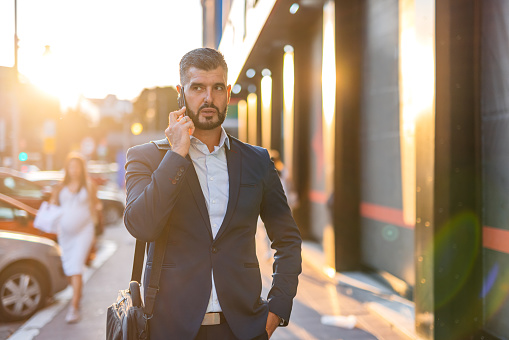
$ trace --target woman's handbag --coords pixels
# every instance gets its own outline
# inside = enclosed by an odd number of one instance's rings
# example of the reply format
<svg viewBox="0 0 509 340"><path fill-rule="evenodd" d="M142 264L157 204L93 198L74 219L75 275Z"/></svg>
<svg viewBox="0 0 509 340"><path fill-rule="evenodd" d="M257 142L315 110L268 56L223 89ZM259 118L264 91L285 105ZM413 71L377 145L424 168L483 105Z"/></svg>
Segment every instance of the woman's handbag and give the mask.
<svg viewBox="0 0 509 340"><path fill-rule="evenodd" d="M33 223L35 228L39 229L47 233L57 233L58 227L59 222L62 215L62 207L43 201L37 213Z"/></svg>
<svg viewBox="0 0 509 340"><path fill-rule="evenodd" d="M147 340L150 338L148 321L152 316L156 295L159 288L159 281L165 252L168 233L168 227L155 243L155 249L152 268L149 280L149 285L145 289L145 305L141 296L140 287L141 277L143 266L146 243L138 240L137 239L136 244L131 281L127 290L120 290L116 302L109 307L107 313L107 319L106 340Z"/></svg>

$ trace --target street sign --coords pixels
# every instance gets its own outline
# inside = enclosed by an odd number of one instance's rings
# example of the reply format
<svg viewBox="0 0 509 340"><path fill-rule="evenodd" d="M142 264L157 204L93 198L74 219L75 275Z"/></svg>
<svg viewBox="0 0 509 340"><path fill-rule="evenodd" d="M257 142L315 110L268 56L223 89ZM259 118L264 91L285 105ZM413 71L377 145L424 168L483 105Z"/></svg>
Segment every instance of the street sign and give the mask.
<svg viewBox="0 0 509 340"><path fill-rule="evenodd" d="M43 129L45 138L46 137L55 137L56 133L56 124L54 120L45 120L44 122Z"/></svg>
<svg viewBox="0 0 509 340"><path fill-rule="evenodd" d="M44 139L43 146L43 150L45 154L54 154L56 151L56 147L55 138L53 137L45 137Z"/></svg>
<svg viewBox="0 0 509 340"><path fill-rule="evenodd" d="M81 151L84 155L89 156L94 152L95 148L95 142L93 138L91 137L86 137L82 140L81 145Z"/></svg>

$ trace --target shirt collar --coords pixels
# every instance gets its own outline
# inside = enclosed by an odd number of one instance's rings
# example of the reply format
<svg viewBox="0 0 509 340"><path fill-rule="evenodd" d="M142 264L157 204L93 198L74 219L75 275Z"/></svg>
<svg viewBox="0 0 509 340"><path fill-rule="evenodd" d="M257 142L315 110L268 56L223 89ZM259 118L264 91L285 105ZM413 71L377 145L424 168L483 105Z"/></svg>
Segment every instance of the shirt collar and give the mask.
<svg viewBox="0 0 509 340"><path fill-rule="evenodd" d="M222 147L224 144L230 151L230 141L226 132L222 125L221 128L221 133L218 149ZM194 140L195 143L201 143L203 144L199 139L192 135L190 137L192 142Z"/></svg>
<svg viewBox="0 0 509 340"><path fill-rule="evenodd" d="M222 126L221 127L221 134L219 146L222 146L222 144L225 144L229 151L230 147L230 141L226 132Z"/></svg>

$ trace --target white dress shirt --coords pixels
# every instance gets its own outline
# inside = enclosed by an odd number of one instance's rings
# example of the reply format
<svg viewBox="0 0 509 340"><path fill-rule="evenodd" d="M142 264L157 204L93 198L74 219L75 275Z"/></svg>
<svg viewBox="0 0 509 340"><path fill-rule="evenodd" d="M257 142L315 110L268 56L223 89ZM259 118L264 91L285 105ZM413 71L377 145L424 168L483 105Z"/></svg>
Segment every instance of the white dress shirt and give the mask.
<svg viewBox="0 0 509 340"><path fill-rule="evenodd" d="M189 149L189 155L192 161L198 177L202 191L208 210L213 237L215 238L224 219L226 213L229 196L229 180L225 147L230 148L229 140L224 129L221 126L221 135L219 145L214 147L214 151L210 152L205 144L195 137L191 135L191 145ZM214 281L213 269L211 275L212 285L212 289L208 306L206 312L220 312L221 308L218 299Z"/></svg>

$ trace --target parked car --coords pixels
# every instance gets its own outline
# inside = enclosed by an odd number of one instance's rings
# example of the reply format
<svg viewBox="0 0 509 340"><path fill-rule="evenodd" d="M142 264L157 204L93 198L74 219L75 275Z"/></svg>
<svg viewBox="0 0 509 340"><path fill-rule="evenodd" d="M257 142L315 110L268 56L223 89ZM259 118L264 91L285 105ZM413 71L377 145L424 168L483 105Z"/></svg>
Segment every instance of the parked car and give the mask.
<svg viewBox="0 0 509 340"><path fill-rule="evenodd" d="M47 299L67 287L67 280L63 272L59 247L55 242L46 238L20 233L0 231L0 319L7 321L16 321L23 320L31 316L46 303Z"/></svg>
<svg viewBox="0 0 509 340"><path fill-rule="evenodd" d="M25 233L48 238L58 243L58 238L57 234L44 232L34 227L33 223L37 212L37 210L29 206L6 195L0 194L0 230L19 232ZM87 261L87 266L95 258L96 252L95 242L90 251ZM98 234L102 233L101 225L96 226L96 233Z"/></svg>
<svg viewBox="0 0 509 340"><path fill-rule="evenodd" d="M34 227L33 223L37 210L11 197L1 194L0 195L0 230L3 230L17 232L21 232L49 238L55 241L57 240L57 235L52 233L46 233Z"/></svg>
<svg viewBox="0 0 509 340"><path fill-rule="evenodd" d="M97 195L103 206L102 216L104 225L107 225L119 222L122 218L125 206L125 198L116 191L106 189L107 188L98 187ZM24 174L24 178L42 187L46 192L50 191L50 187L62 181L64 176L63 171L38 171Z"/></svg>
<svg viewBox="0 0 509 340"><path fill-rule="evenodd" d="M33 208L38 209L43 201L49 199L51 193L43 190L43 188L38 184L23 178L23 174L17 171L7 168L0 168L0 193L6 195L19 201Z"/></svg>
<svg viewBox="0 0 509 340"><path fill-rule="evenodd" d="M27 173L23 173L7 168L0 168L0 193L16 199L19 201L37 209L44 200L48 200L51 194L51 186L62 181L64 175L62 171L39 171ZM125 206L124 202L125 198L117 192L109 190L104 190L99 187L97 195L103 206L102 217L102 223L105 225L113 224L119 222L122 218Z"/></svg>

